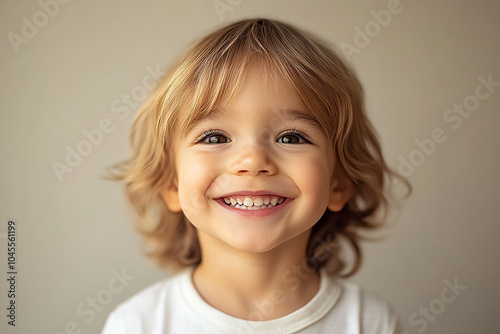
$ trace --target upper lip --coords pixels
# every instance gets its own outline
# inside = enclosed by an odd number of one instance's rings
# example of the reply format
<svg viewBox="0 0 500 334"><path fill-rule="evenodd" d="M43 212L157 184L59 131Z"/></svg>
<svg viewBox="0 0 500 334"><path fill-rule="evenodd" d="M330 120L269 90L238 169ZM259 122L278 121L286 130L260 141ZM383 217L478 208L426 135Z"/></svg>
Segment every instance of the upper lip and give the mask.
<svg viewBox="0 0 500 334"><path fill-rule="evenodd" d="M282 197L286 197L288 196L281 195L271 191L261 190L257 191L236 191L219 196L218 198L230 197L241 196L269 196Z"/></svg>

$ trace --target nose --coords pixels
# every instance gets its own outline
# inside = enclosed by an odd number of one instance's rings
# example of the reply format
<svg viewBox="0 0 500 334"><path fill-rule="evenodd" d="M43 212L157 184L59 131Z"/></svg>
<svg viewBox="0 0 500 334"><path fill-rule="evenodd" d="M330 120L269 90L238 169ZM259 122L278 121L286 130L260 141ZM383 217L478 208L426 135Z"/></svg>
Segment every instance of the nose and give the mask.
<svg viewBox="0 0 500 334"><path fill-rule="evenodd" d="M272 160L268 151L265 147L257 145L250 145L252 146L242 147L238 149L236 154L230 163L229 168L231 173L237 175L273 175L277 173L277 166Z"/></svg>

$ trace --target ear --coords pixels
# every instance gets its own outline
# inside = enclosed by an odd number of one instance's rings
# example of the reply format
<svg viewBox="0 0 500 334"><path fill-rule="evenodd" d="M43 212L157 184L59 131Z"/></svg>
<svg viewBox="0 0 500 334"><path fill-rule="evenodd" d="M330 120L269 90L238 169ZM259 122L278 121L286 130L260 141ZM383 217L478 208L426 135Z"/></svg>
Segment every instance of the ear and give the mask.
<svg viewBox="0 0 500 334"><path fill-rule="evenodd" d="M176 213L176 212L180 212L182 211L179 199L178 190L177 185L173 183L167 188L165 189L161 192L161 195L167 206L170 211Z"/></svg>
<svg viewBox="0 0 500 334"><path fill-rule="evenodd" d="M328 210L336 212L341 211L342 209L352 196L354 194L355 188L352 182L345 176L337 176L334 180L330 194L328 205Z"/></svg>

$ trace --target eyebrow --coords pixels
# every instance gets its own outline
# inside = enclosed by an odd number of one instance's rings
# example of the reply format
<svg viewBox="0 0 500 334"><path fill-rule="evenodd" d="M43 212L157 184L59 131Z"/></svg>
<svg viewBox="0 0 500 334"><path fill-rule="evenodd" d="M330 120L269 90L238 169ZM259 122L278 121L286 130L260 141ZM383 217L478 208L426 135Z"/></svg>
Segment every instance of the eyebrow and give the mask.
<svg viewBox="0 0 500 334"><path fill-rule="evenodd" d="M235 114L235 112L231 109L222 107L218 107L211 110L207 113L208 112L203 112L201 113L195 118L194 122L197 123L203 120L216 120L221 117L221 113L228 114L229 114L229 117L233 116L230 114Z"/></svg>
<svg viewBox="0 0 500 334"><path fill-rule="evenodd" d="M294 121L300 121L304 122L313 127L319 130L323 131L323 128L317 119L312 114L312 113L297 109L285 108L281 108L276 111L276 113L279 118ZM191 128L195 127L199 122L206 120L216 120L223 116L220 115L224 113L224 117L230 117L235 114L234 110L228 108L220 107L212 110L207 114L203 113L199 114L193 121Z"/></svg>
<svg viewBox="0 0 500 334"><path fill-rule="evenodd" d="M305 122L310 125L319 129L322 130L322 127L317 119L312 114L312 113L301 110L284 108L286 109L280 109L278 110L278 114L282 117L286 119L290 119L293 121L301 121Z"/></svg>

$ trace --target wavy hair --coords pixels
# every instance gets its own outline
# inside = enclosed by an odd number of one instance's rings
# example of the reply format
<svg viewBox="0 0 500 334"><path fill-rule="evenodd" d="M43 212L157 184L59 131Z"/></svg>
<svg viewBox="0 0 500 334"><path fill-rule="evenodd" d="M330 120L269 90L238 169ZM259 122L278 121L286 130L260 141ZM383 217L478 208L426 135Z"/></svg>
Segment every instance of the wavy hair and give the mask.
<svg viewBox="0 0 500 334"><path fill-rule="evenodd" d="M177 269L199 263L202 257L195 229L182 214L169 211L160 192L177 178L172 147L176 138L187 130L200 115L209 112L225 98L235 92L249 66L256 63L277 71L291 85L310 113L318 122L333 145L338 167L356 188L354 194L340 212L327 210L312 229L306 254L309 266L316 271L323 267L333 274L352 275L359 269L362 257L360 242L363 238L363 231L374 230L384 223L392 194L389 186L397 179L406 187L408 196L411 192L411 186L406 179L388 167L384 160L378 138L365 113L362 87L355 74L325 42L286 23L267 19L247 19L226 26L208 35L190 48L169 71L134 119L131 132L132 158L112 167L110 178L124 182L128 198L137 212L136 227L145 239L147 247L146 254L158 264L167 269ZM347 262L341 251L349 244L354 256L349 270L346 270Z"/></svg>

